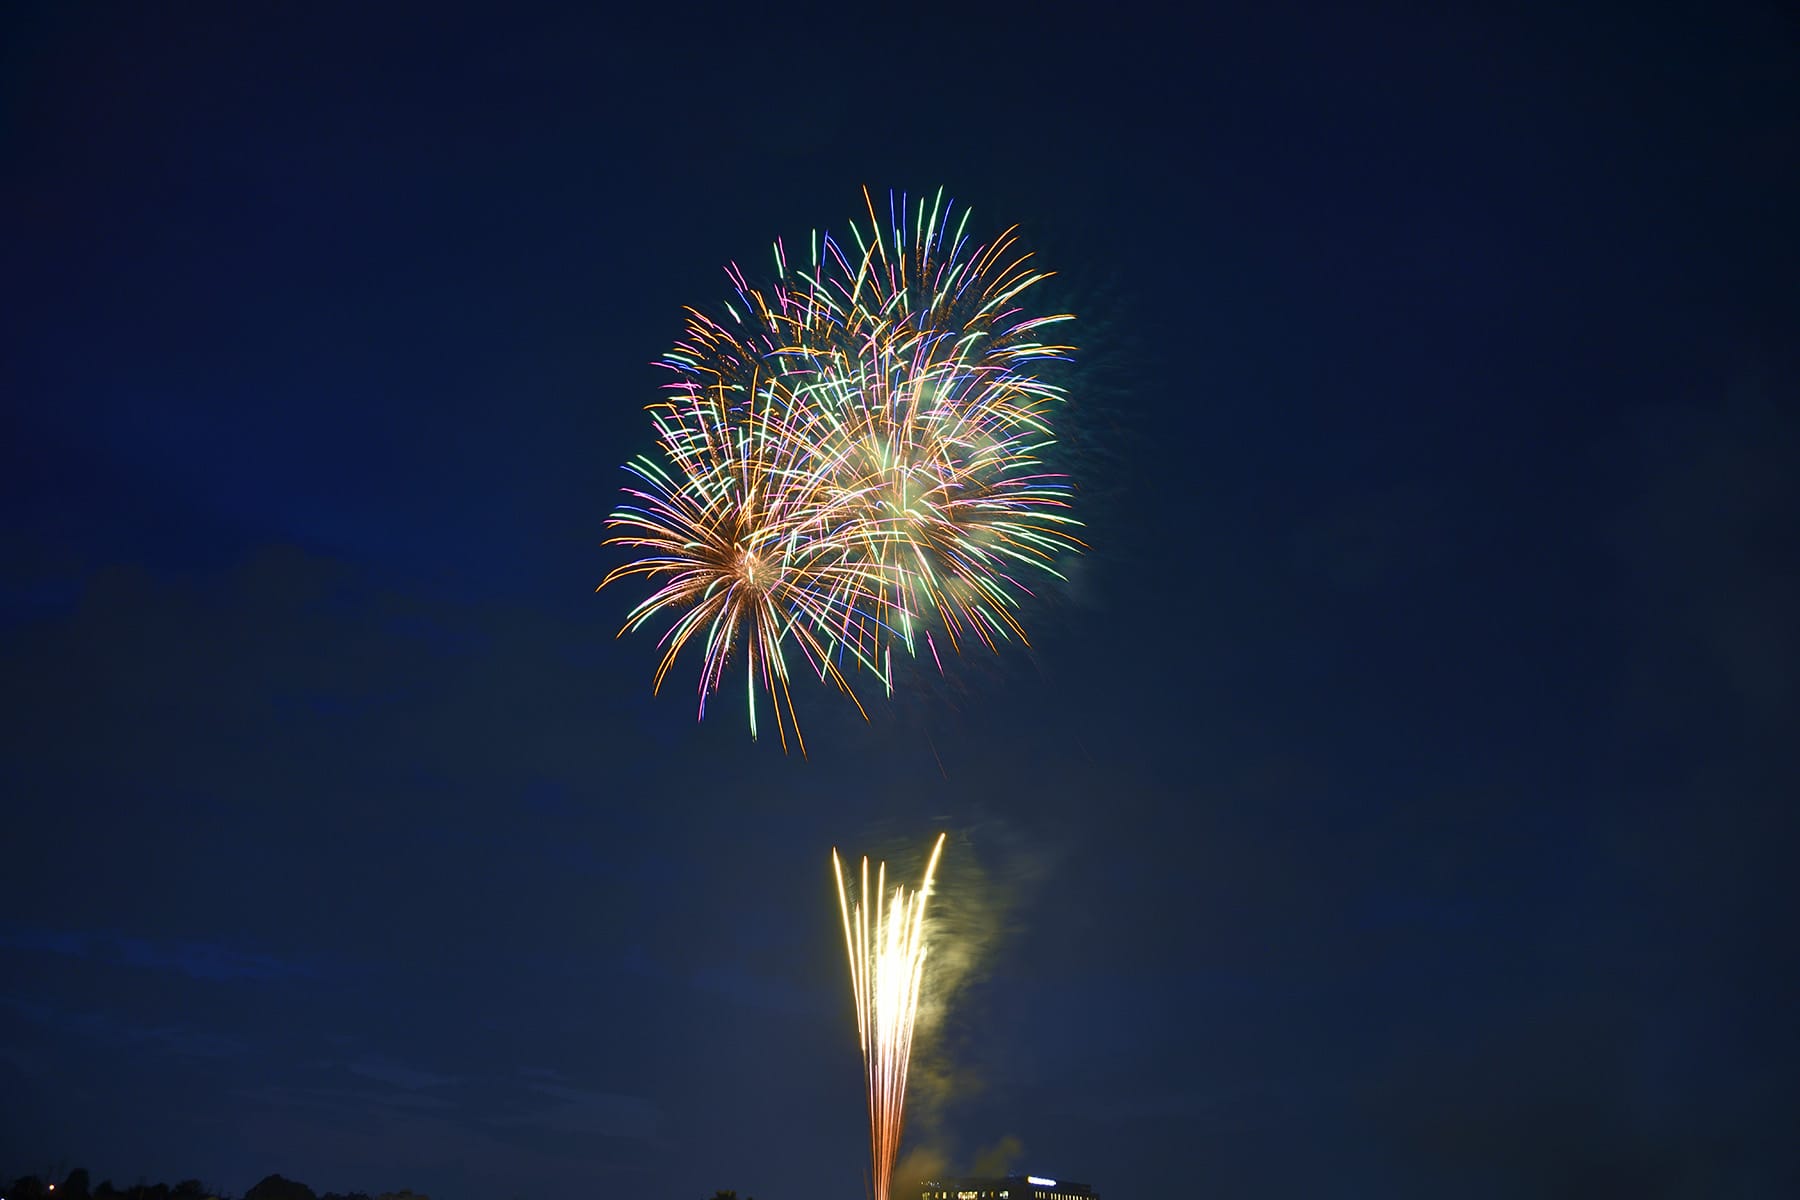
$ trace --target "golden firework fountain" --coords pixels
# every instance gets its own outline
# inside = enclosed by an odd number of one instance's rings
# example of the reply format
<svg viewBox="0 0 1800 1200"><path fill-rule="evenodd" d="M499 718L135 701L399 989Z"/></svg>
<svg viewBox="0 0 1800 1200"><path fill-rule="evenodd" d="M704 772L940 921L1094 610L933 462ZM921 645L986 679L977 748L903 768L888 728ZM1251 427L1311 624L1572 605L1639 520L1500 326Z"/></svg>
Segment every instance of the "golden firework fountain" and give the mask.
<svg viewBox="0 0 1800 1200"><path fill-rule="evenodd" d="M925 913L946 834L939 834L919 888L910 894L903 885L896 885L890 897L885 880L885 863L877 865L875 889L871 892L869 858L861 860L860 883L852 901L837 850L832 854L846 941L868 1101L871 1150L871 1189L873 1200L889 1200L892 1172L903 1129L905 1091L926 955Z"/></svg>

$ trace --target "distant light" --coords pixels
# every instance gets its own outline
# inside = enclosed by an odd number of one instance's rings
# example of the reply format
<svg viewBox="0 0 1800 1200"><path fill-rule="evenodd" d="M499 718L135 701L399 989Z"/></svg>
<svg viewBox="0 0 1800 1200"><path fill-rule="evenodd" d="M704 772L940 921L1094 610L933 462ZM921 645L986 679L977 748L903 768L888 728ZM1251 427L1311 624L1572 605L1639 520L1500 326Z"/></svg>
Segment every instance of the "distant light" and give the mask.
<svg viewBox="0 0 1800 1200"><path fill-rule="evenodd" d="M1039 1186L1053 1187L1056 1186L1056 1180L1034 1176L1027 1176L1028 1183Z"/></svg>

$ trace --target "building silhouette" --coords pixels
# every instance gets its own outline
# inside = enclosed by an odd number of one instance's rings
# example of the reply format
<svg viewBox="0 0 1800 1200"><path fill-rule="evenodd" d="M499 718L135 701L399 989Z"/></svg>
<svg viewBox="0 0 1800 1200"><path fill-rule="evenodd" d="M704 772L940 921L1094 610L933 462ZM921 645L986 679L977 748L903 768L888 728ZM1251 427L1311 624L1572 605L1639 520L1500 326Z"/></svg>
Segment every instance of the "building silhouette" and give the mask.
<svg viewBox="0 0 1800 1200"><path fill-rule="evenodd" d="M917 1194L920 1200L1097 1200L1095 1192L1086 1184L1035 1175L1016 1175L1003 1177L963 1177L921 1181Z"/></svg>

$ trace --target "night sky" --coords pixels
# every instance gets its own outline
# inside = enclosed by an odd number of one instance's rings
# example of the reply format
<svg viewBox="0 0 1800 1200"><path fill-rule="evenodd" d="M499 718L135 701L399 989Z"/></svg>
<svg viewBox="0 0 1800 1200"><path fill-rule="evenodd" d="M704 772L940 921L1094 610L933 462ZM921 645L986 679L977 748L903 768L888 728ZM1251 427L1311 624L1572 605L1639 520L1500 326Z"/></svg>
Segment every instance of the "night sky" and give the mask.
<svg viewBox="0 0 1800 1200"><path fill-rule="evenodd" d="M851 10L822 25L777 7L634 18L380 5L7 6L0 36L0 397L0 696L0 1178L87 1165L95 1182L198 1178L236 1194L273 1171L326 1191L416 1189L438 1200L568 1196L838 1200L861 1195L867 1128L828 851L873 852L915 870L932 836L950 831L938 904L959 983L921 1059L903 1178L982 1165L1089 1181L1104 1196L1791 1196L1800 1193L1800 976L1791 881L1800 836L1800 421L1800 25L1775 7L1572 6L1536 16L1256 5L1163 28L1029 11ZM726 299L725 263L767 272L770 243L853 217L864 187L951 194L986 233L1020 222L1083 349L1060 430L1093 551L1026 610L1034 644L917 669L863 721L827 688L799 694L811 759L750 740L737 694L695 723L692 657L654 699L655 636L613 637L641 587L593 588L622 555L599 545L687 305Z"/></svg>

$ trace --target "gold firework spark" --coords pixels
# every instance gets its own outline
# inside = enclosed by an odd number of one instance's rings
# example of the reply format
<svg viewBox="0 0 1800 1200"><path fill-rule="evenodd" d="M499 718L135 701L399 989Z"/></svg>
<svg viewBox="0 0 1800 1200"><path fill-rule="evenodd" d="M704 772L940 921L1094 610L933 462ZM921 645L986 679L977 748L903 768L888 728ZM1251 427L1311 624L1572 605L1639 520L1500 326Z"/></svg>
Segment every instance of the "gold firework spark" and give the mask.
<svg viewBox="0 0 1800 1200"><path fill-rule="evenodd" d="M888 1200L893 1166L902 1136L905 1089L926 951L924 916L946 835L939 834L919 889L910 894L898 884L889 897L885 881L885 863L879 864L874 892L869 888L869 860L864 857L855 902L850 900L841 861L834 848L833 860L844 927L868 1099L871 1147L871 1188L874 1200Z"/></svg>

